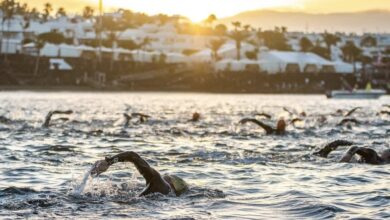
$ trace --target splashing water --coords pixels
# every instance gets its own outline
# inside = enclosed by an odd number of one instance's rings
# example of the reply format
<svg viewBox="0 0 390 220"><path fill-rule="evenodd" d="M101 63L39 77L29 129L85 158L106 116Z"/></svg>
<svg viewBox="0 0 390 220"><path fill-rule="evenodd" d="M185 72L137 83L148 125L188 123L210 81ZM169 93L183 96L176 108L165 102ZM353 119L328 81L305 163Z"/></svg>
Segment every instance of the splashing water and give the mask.
<svg viewBox="0 0 390 220"><path fill-rule="evenodd" d="M72 195L76 196L80 196L84 190L87 182L91 174L91 172L93 168L92 166L87 172L85 172L84 176L81 182L78 186L77 185L72 193Z"/></svg>

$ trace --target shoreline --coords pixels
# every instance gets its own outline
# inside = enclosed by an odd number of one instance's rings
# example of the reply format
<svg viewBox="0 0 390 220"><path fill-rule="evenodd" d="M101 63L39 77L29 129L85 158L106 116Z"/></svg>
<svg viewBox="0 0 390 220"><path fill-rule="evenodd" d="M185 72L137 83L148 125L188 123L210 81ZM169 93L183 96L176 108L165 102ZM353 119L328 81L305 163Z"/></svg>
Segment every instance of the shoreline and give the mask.
<svg viewBox="0 0 390 220"><path fill-rule="evenodd" d="M282 92L255 92L235 91L237 92L229 91L216 91L194 90L177 90L171 89L161 90L136 90L113 88L98 88L75 86L43 86L45 87L39 86L0 86L0 92L24 92L22 91L31 92L88 92L109 93L113 92L130 93L193 93L216 94L265 94L263 95L271 94L290 95L288 94L295 95L326 95L323 93L314 92L296 93L292 93L288 91Z"/></svg>

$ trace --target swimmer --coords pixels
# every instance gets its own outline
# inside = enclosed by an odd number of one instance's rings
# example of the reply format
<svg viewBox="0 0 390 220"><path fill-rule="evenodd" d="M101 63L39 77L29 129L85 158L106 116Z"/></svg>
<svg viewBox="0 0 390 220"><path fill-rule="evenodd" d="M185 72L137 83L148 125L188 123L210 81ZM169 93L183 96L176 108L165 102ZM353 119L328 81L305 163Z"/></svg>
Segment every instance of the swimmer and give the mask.
<svg viewBox="0 0 390 220"><path fill-rule="evenodd" d="M379 155L376 151L370 148L364 147L352 146L343 156L340 161L341 162L350 162L354 156L356 154L360 156L359 162L361 163L365 163L375 165L386 164L390 163L390 149L388 149L384 151ZM314 155L322 157L327 158L330 153L335 150L340 146L349 146L354 145L354 143L349 141L341 140L336 140L326 145L325 147L318 151L314 153Z"/></svg>
<svg viewBox="0 0 390 220"><path fill-rule="evenodd" d="M304 121L303 120L299 118L295 118L291 120L290 123L291 125L292 123L293 127L296 127L295 123L300 122Z"/></svg>
<svg viewBox="0 0 390 220"><path fill-rule="evenodd" d="M3 116L0 116L0 123L7 124L11 123L13 121Z"/></svg>
<svg viewBox="0 0 390 220"><path fill-rule="evenodd" d="M334 113L330 115L334 116L339 116L348 117L352 115L354 113L359 109L362 109L362 107L356 107L350 110L346 113L344 113L344 110L339 109Z"/></svg>
<svg viewBox="0 0 390 220"><path fill-rule="evenodd" d="M276 129L262 122L255 119L248 118L244 118L238 123L243 124L250 122L254 123L259 126L265 130L267 135L274 134L278 135L282 135L285 134L286 130L286 123L284 119L282 117L277 123Z"/></svg>
<svg viewBox="0 0 390 220"><path fill-rule="evenodd" d="M139 117L139 122L142 123L146 122L147 119L151 117L151 116L141 113L132 113L131 116L134 117Z"/></svg>
<svg viewBox="0 0 390 220"><path fill-rule="evenodd" d="M381 106L388 108L390 108L390 105L388 104L384 104Z"/></svg>
<svg viewBox="0 0 390 220"><path fill-rule="evenodd" d="M188 120L191 122L198 122L200 119L200 114L196 112L194 114L193 112L192 119Z"/></svg>
<svg viewBox="0 0 390 220"><path fill-rule="evenodd" d="M286 107L283 107L283 110L287 112L288 113L290 114L288 115L294 115L294 113Z"/></svg>
<svg viewBox="0 0 390 220"><path fill-rule="evenodd" d="M124 127L128 127L131 119L133 118L126 113L123 114L123 115L125 118L125 123Z"/></svg>
<svg viewBox="0 0 390 220"><path fill-rule="evenodd" d="M362 107L356 107L354 108L345 114L344 117L349 117L350 116L355 112L360 109L362 109Z"/></svg>
<svg viewBox="0 0 390 220"><path fill-rule="evenodd" d="M50 122L53 115L58 114L66 114L68 115L73 113L73 111L71 110L65 111L61 111L55 110L57 111L51 111L46 115L44 123L43 122L42 127L47 128L50 126Z"/></svg>
<svg viewBox="0 0 390 220"><path fill-rule="evenodd" d="M145 196L154 193L160 193L166 195L172 192L179 196L189 190L186 182L180 178L174 175L167 175L161 176L159 172L154 169L142 158L135 152L130 151L118 154L112 157L107 157L103 160L97 161L94 165L90 175L97 176L104 172L106 172L110 166L116 163L121 162L130 162L134 164L136 168L144 178L146 182L146 188L141 192L140 196Z"/></svg>
<svg viewBox="0 0 390 220"><path fill-rule="evenodd" d="M361 124L358 120L351 118L346 118L342 120L336 125L338 126L342 126L348 123L353 123L357 125Z"/></svg>
<svg viewBox="0 0 390 220"><path fill-rule="evenodd" d="M380 113L378 114L386 115L386 114L390 116L390 111L380 111Z"/></svg>

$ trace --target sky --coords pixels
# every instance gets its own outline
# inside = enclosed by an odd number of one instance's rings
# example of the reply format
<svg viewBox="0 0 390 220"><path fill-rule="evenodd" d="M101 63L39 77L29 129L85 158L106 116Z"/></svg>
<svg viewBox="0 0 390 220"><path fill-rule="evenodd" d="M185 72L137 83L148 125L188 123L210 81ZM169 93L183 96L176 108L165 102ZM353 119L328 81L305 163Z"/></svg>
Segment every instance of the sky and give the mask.
<svg viewBox="0 0 390 220"><path fill-rule="evenodd" d="M302 0L103 0L105 7L105 11L111 11L115 8L126 8L138 12L144 12L148 14L157 14L159 13L184 15L193 21L198 22L204 19L210 14L216 14L219 18L231 16L244 11L262 9L273 9L287 11L301 11L311 13L353 12L377 9L386 10L390 10L390 0ZM81 10L85 5L98 6L98 0L23 0L30 5L37 6L41 9L44 2L50 2L56 8L62 6L69 11Z"/></svg>

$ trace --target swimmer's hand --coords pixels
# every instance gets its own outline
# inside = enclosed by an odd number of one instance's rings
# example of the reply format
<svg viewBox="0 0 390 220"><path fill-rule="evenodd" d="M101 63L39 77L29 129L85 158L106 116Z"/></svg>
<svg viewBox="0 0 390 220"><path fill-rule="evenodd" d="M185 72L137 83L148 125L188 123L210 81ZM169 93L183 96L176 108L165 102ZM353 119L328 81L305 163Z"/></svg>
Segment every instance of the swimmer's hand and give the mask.
<svg viewBox="0 0 390 220"><path fill-rule="evenodd" d="M95 176L95 177L99 175L104 172L106 172L110 165L109 164L106 160L100 160L96 162L95 163L91 171L91 176Z"/></svg>

